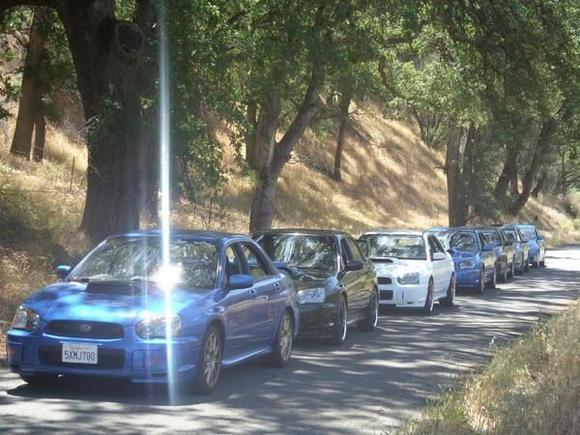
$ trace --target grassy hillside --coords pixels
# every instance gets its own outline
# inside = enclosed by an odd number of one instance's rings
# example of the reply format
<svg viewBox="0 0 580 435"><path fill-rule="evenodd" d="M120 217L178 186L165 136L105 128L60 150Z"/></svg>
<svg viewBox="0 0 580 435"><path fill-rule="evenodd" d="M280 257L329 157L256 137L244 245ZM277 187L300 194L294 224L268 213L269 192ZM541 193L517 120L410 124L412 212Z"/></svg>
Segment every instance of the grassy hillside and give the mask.
<svg viewBox="0 0 580 435"><path fill-rule="evenodd" d="M353 115L353 129L344 151L343 164L343 182L338 183L329 176L333 163L335 144L332 135L322 140L310 132L299 146L282 174L276 205L275 226L319 227L342 229L357 234L369 228L384 227L423 228L447 223L446 181L442 168L444 163L442 153L427 147L420 141L413 126L402 122L387 120L370 108ZM46 160L41 164L26 162L10 156L8 152L14 123L10 122L0 123L0 328L5 328L16 306L23 296L53 279L54 263L72 261L90 246L78 229L84 200L84 173L87 165L84 144L70 140L74 136L49 127L47 134ZM242 173L234 162L234 150L226 147L224 162L229 174L220 198L210 211L206 205L194 204L181 200L173 204L173 222L177 227L212 229L246 232L249 225L248 217L254 180L253 174ZM553 244L579 236L570 219L559 209L546 202L531 200L521 218L528 221L539 215L539 224ZM216 129L216 136L226 142L227 134Z"/></svg>

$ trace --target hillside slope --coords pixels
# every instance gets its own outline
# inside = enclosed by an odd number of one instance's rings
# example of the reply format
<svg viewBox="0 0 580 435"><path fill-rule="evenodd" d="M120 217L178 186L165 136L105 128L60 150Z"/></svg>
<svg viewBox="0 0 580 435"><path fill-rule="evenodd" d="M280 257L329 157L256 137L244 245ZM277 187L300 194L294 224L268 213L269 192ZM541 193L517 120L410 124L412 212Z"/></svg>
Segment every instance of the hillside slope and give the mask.
<svg viewBox="0 0 580 435"><path fill-rule="evenodd" d="M337 182L330 177L335 149L334 137L330 135L323 140L309 132L285 168L280 178L274 226L329 228L347 230L355 235L367 229L381 227L424 228L447 223L446 181L443 170L444 160L441 152L429 148L422 143L412 125L402 122L384 119L380 113L368 108L353 115L352 127L343 156L343 182ZM72 136L54 128L47 129L46 161L39 164L12 157L8 153L13 127L13 121L0 123L0 329L6 326L16 306L24 295L53 279L52 266L59 262L71 262L90 246L78 229L83 208L87 155L83 143L71 141ZM249 226L249 213L254 178L235 163L233 148L226 146L224 162L229 174L220 196L209 211L207 204L192 204L182 199L173 204L173 224L178 227L212 229L246 232ZM532 220L538 215L538 222L553 244L580 238L570 219L548 199L541 201L531 200L522 214L522 220Z"/></svg>

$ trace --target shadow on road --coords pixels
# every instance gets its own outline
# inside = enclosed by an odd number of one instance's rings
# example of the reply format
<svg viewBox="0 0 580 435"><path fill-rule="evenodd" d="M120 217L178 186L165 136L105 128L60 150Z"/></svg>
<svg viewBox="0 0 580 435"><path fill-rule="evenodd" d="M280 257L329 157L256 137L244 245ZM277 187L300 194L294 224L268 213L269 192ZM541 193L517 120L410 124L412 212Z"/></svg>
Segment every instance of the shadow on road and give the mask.
<svg viewBox="0 0 580 435"><path fill-rule="evenodd" d="M377 333L365 333L351 330L347 344L339 348L318 343L299 343L289 368L280 370L264 367L259 361L225 370L215 393L210 396L180 395L177 406L170 406L165 388L130 384L107 380L64 379L48 387L32 387L15 380L13 375L0 370L0 388L7 390L0 398L0 428L11 430L41 431L74 428L74 432L111 431L121 432L185 430L217 433L238 432L279 432L342 433L387 431L418 410L440 389L488 359L493 347L517 336L530 327L542 313L556 312L578 297L580 276L577 270L550 268L535 270L482 295L463 292L459 294L456 306L451 308L438 307L432 316L402 309L382 311ZM55 418L33 416L42 407L44 415L52 408L56 414Z"/></svg>

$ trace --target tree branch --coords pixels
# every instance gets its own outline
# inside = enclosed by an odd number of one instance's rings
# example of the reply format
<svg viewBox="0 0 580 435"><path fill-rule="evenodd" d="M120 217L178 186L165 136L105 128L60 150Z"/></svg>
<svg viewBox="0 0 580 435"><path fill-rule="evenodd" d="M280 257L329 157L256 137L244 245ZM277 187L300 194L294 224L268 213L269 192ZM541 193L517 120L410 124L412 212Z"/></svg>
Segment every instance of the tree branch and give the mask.
<svg viewBox="0 0 580 435"><path fill-rule="evenodd" d="M2 0L2 3L0 5L0 17L9 9L20 6L38 6L57 7L57 2L54 0Z"/></svg>

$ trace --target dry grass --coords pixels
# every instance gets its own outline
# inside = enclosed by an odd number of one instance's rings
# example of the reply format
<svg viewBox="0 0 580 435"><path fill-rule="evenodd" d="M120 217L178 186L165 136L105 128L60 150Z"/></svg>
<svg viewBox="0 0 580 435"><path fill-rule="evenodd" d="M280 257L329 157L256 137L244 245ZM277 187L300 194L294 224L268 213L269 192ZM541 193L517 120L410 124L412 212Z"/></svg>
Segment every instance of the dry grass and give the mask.
<svg viewBox="0 0 580 435"><path fill-rule="evenodd" d="M538 325L529 334L505 348L497 351L490 364L479 374L466 381L461 388L444 394L437 403L427 409L422 419L408 424L400 433L408 435L431 434L534 434L541 435L576 434L580 433L580 334L580 302L575 302L566 312Z"/></svg>

